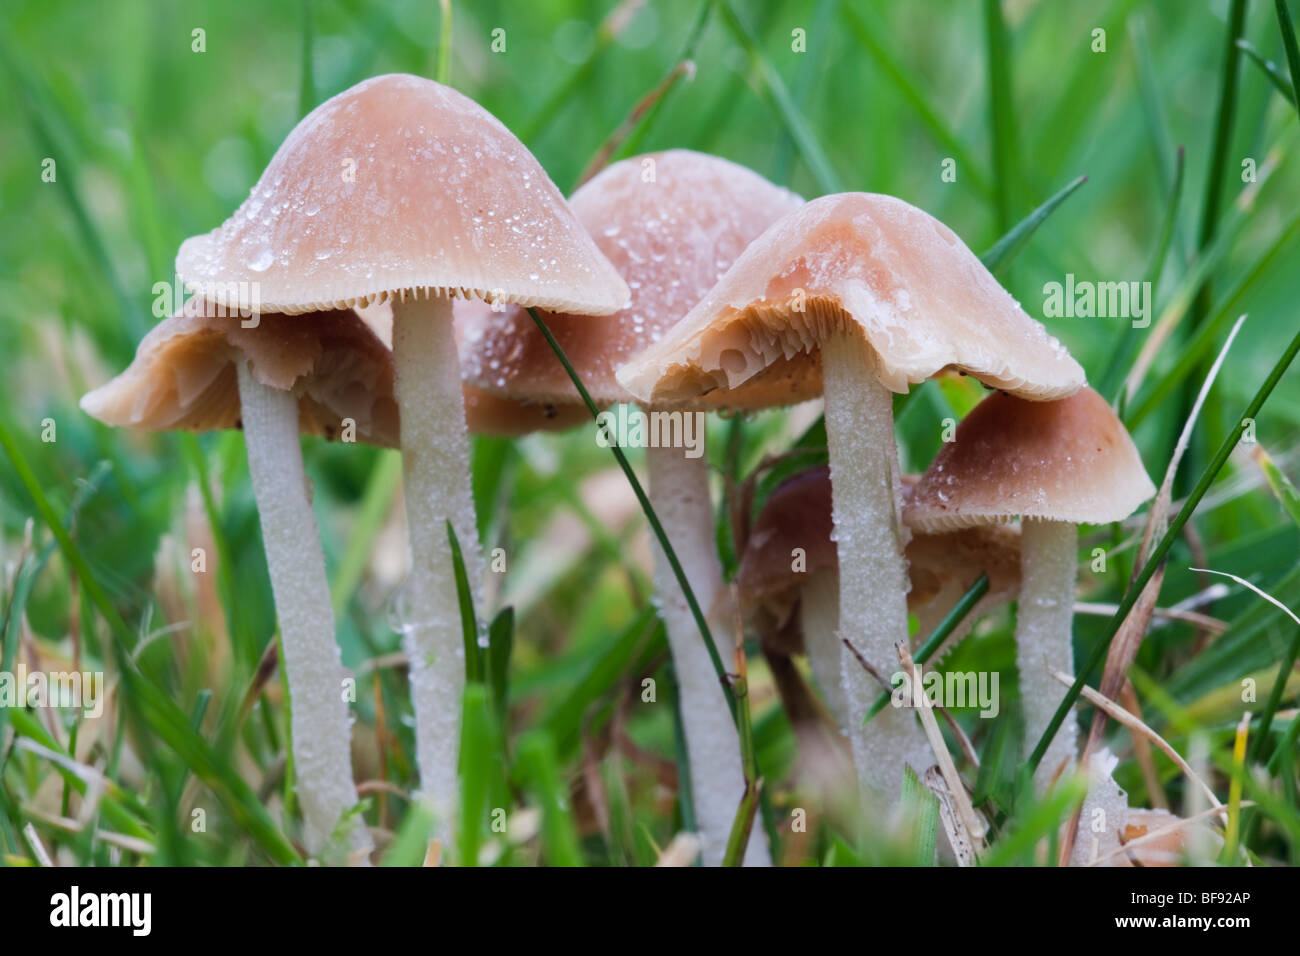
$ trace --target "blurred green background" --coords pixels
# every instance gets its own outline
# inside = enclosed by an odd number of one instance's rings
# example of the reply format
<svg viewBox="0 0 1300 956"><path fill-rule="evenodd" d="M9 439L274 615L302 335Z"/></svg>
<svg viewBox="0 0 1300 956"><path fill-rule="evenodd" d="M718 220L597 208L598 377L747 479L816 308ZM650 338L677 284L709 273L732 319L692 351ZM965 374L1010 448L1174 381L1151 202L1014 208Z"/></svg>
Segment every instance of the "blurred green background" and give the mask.
<svg viewBox="0 0 1300 956"><path fill-rule="evenodd" d="M940 217L978 253L1080 175L1088 181L1050 214L1000 277L1030 314L1041 318L1047 281L1156 279L1156 303L1188 314L1155 359L1130 411L1154 394L1134 435L1158 484L1200 372L1159 391L1194 327L1212 322L1207 363L1237 314L1250 313L1200 423L1184 481L1190 484L1300 325L1298 114L1258 65L1242 55L1229 136L1216 136L1230 4L1197 0L871 2L867 0L454 3L450 83L480 102L526 142L565 193L630 111L689 51L694 77L677 83L618 153L682 147L721 154L809 197L842 189L895 194ZM150 325L154 282L169 281L179 241L220 224L244 198L280 142L308 108L366 77L392 71L434 76L441 19L437 0L264 2L6 0L0 19L0 354L5 357L0 419L61 520L75 513L74 536L96 580L139 638L132 657L227 764L217 779L243 779L282 830L296 826L284 798L284 713L277 685L256 679L275 622L240 435L131 435L103 428L77 410L78 397L125 366ZM515 547L505 595L517 608L509 733L542 727L552 735L566 787L592 760L605 788L605 821L580 799L573 810L588 862L650 862L683 813L668 782L675 764L672 709L634 710L624 699L644 673L666 674L663 645L649 617L640 522L608 457L585 433L476 443L475 478L485 535ZM345 662L360 673L358 776L411 786L409 706L399 671L367 663L398 650L386 613L394 580L393 485L374 450L305 443L341 615ZM232 799L196 797L192 763L158 727L166 714L129 712L89 745L70 721L54 737L140 797L120 803L167 862L262 860ZM0 466L0 554L6 567L5 662L30 638L47 654L113 659L108 629L38 519L30 557L22 549L33 501L8 458ZM1186 569L1193 556L1256 582L1294 606L1299 595L1296 528L1245 454L1235 457L1196 519L1198 539L1175 549L1161 603L1170 604L1206 586ZM1283 618L1237 588L1212 613L1255 623L1226 648L1179 624L1153 633L1138 661L1221 742L1236 713L1204 701L1242 675L1277 665L1290 634ZM1099 384L1121 355L1120 375L1151 333L1115 319L1045 319ZM30 753L2 754L4 853L21 857L25 804L59 805L62 780ZM800 432L778 412L735 424L718 420L711 455L737 479ZM969 386L929 383L899 420L906 467L921 470L938 444L938 420L976 399ZM1300 379L1287 375L1257 420L1257 438L1284 470L1296 474ZM759 678L755 701L762 757L778 807L789 798L792 740L774 696ZM1248 6L1243 35L1265 58L1285 64L1272 2ZM1011 668L1009 626L986 627L962 652ZM108 863L116 852L88 834L41 830L74 857ZM368 819L388 831L407 822L405 799L376 789ZM1260 852L1295 855L1300 822L1255 834ZM188 574L188 550L202 539L221 554L209 581ZM180 812L197 800L212 808L208 837L191 841ZM1218 142L1221 191L1207 227L1206 194ZM1106 620L1079 617L1076 640L1086 650ZM1117 571L1086 599L1116 601L1123 581ZM1137 803L1147 794L1128 760L1120 772ZM1185 154L1182 190L1170 215L1180 147ZM799 851L823 859L828 836ZM42 181L44 158L56 160L56 181ZM58 440L42 441L44 420L54 420ZM515 799L541 804L523 780Z"/></svg>

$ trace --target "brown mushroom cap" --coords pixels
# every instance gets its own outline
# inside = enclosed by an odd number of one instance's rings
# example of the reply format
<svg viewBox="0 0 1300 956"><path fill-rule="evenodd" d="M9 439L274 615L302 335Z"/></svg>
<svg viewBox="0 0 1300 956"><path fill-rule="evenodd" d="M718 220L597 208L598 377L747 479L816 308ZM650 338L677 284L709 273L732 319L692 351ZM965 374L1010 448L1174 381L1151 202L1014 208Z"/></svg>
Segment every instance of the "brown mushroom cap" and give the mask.
<svg viewBox="0 0 1300 956"><path fill-rule="evenodd" d="M573 193L570 207L632 290L628 307L596 320L553 313L542 316L595 401L601 405L632 399L614 377L617 367L656 341L696 304L749 244L773 222L802 203L798 196L727 160L686 150L675 150L623 160L610 166ZM468 381L502 394L560 404L579 401L575 388L528 313L515 308L505 315L489 314L473 335L467 335L461 357Z"/></svg>
<svg viewBox="0 0 1300 956"><path fill-rule="evenodd" d="M619 371L619 381L642 401L671 403L725 388L736 405L788 404L821 394L820 346L833 331L857 332L873 348L876 374L892 391L901 392L949 367L965 371L989 385L1039 400L1069 396L1085 382L1083 370L1044 328L1026 314L961 240L946 225L900 199L876 194L844 193L815 199L776 222L746 250L720 282L674 330Z"/></svg>
<svg viewBox="0 0 1300 956"><path fill-rule="evenodd" d="M518 437L541 431L563 431L593 420L584 405L575 403L552 403L517 400L501 396L466 383L462 389L468 430L472 433L506 437Z"/></svg>
<svg viewBox="0 0 1300 956"><path fill-rule="evenodd" d="M832 489L828 466L819 466L794 475L773 491L753 524L736 576L742 610L751 618L762 609L779 625L785 621L799 600L799 592L811 576L838 568L838 559L832 535ZM1013 527L977 527L950 532L914 533L905 550L911 584L907 607L921 622L921 634L928 634L983 571L988 574L991 588L978 607L981 612L1010 599L1020 588L1019 533ZM804 548L806 571L792 569L792 548ZM903 476L905 500L917 476Z"/></svg>
<svg viewBox="0 0 1300 956"><path fill-rule="evenodd" d="M390 352L352 310L326 310L309 319L273 313L262 314L257 328L244 328L238 315L225 315L209 303L193 298L183 310L159 323L144 337L130 366L111 381L82 397L81 408L106 424L152 430L206 430L239 427L240 403L235 362L241 356L249 361L255 377L265 385L299 395L300 428L304 433L336 438L346 417L356 421L357 440L393 448L398 444L397 408L393 399L393 366Z"/></svg>
<svg viewBox="0 0 1300 956"><path fill-rule="evenodd" d="M232 283L257 282L263 310L290 314L349 307L392 296L469 295L594 314L610 313L626 303L628 289L569 211L561 194L529 151L489 112L453 89L419 77L396 74L366 80L317 107L287 136L249 197L226 223L211 233L186 240L178 253L176 269L186 284L210 298Z"/></svg>
<svg viewBox="0 0 1300 956"><path fill-rule="evenodd" d="M943 446L913 492L905 511L905 521L912 527L934 531L1007 521L1017 515L1077 524L1114 522L1128 516L1155 492L1132 440L1105 400L1091 388L1084 388L1068 398L1049 402L1030 402L1003 393L990 394L958 424L954 441Z"/></svg>

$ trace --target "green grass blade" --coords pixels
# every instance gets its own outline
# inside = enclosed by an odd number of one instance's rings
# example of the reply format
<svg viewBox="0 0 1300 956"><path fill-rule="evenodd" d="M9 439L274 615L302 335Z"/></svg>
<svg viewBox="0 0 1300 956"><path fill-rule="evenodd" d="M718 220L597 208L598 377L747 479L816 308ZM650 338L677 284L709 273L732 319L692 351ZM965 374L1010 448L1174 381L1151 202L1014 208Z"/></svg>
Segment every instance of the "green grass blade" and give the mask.
<svg viewBox="0 0 1300 956"><path fill-rule="evenodd" d="M501 610L492 621L489 628L489 638L487 676L493 699L498 721L504 728L509 694L508 677L510 659L512 654L514 638L514 608L506 607Z"/></svg>
<svg viewBox="0 0 1300 956"><path fill-rule="evenodd" d="M1215 574L1231 578L1286 614L1293 621L1292 637L1279 665L1278 674L1268 699L1259 717L1259 730L1251 751L1252 759L1256 759L1261 748L1269 733L1273 718L1285 693L1288 676L1292 674L1297 657L1300 653L1300 617L1274 596L1236 575L1209 569L1191 568L1192 571Z"/></svg>
<svg viewBox="0 0 1300 956"><path fill-rule="evenodd" d="M990 585L988 577L982 572L964 595L958 601L914 655L914 662L921 665L927 661L988 592ZM888 705L891 695L887 692L882 692L862 720L864 725Z"/></svg>
<svg viewBox="0 0 1300 956"><path fill-rule="evenodd" d="M906 68L893 54L888 44L880 40L883 30L880 24L874 21L870 5L863 5L859 8L845 2L840 7L843 16L861 45L866 49L930 133L958 164L959 172L983 198L991 198L991 189L987 178L964 145L953 133L938 111L924 96L908 76Z"/></svg>
<svg viewBox="0 0 1300 956"><path fill-rule="evenodd" d="M1080 671L1036 745L1028 761L1030 769L1037 768L1048 746L1081 693L1082 686L1107 655L1111 643L1147 583L1165 558L1176 539L1235 448L1246 428L1246 420L1255 417L1300 350L1300 333L1296 333L1288 346L1219 448L1141 571L1130 584L1116 612L1086 664Z"/></svg>
<svg viewBox="0 0 1300 956"><path fill-rule="evenodd" d="M134 665L127 650L136 644L136 638L91 571L83 555L55 513L37 479L4 424L0 421L0 443L26 488L42 520L54 535L66 560L77 573L79 581L116 638L110 643L117 655L125 699L146 723L226 805L239 824L245 828L271 859L281 863L300 862L298 854L274 825L246 783L223 761L218 758L203 738L190 727L188 718L167 695L152 684Z"/></svg>
<svg viewBox="0 0 1300 956"><path fill-rule="evenodd" d="M657 639L662 640L662 623L658 620L653 608L647 607L590 663L586 671L538 722L538 726L546 730L562 754L567 754L576 744L586 713L593 704L612 689L633 660L638 648Z"/></svg>
<svg viewBox="0 0 1300 956"><path fill-rule="evenodd" d="M306 116L316 105L317 96L314 77L314 28L312 4L313 0L302 0L301 41L301 67L299 97L299 116Z"/></svg>
<svg viewBox="0 0 1300 956"><path fill-rule="evenodd" d="M421 801L416 801L410 807L396 835L382 857L380 865L387 867L419 867L424 863L435 826L435 816L431 808Z"/></svg>
<svg viewBox="0 0 1300 956"><path fill-rule="evenodd" d="M130 338L142 336L148 325L143 313L127 293L108 250L108 246L82 198L78 187L76 170L78 165L75 158L59 147L49 125L45 120L39 86L16 56L6 29L0 26L0 58L9 68L10 76L33 140L44 154L59 161L59 194L65 202L81 239L111 290L118 305L120 315Z"/></svg>
<svg viewBox="0 0 1300 956"><path fill-rule="evenodd" d="M1009 263L1048 216L1082 185L1087 181L1087 176L1079 176L1048 199L1002 236L996 243L980 256L981 260L990 271L996 274L1004 270Z"/></svg>
<svg viewBox="0 0 1300 956"><path fill-rule="evenodd" d="M904 819L908 821L911 836L910 847L911 865L924 867L934 865L939 820L939 800L922 783L911 766L905 766L901 803Z"/></svg>
<svg viewBox="0 0 1300 956"><path fill-rule="evenodd" d="M402 462L400 452L386 449L380 451L378 460L367 482L344 555L335 572L331 586L335 615L340 617L354 595L369 561L373 545L389 515L402 476Z"/></svg>
<svg viewBox="0 0 1300 956"><path fill-rule="evenodd" d="M744 50L767 95L770 105L790 136L821 190L825 193L841 193L845 189L825 151L796 105L779 73L763 53L757 38L750 27L742 21L734 6L733 0L720 0L720 7L723 17L736 40Z"/></svg>
<svg viewBox="0 0 1300 956"><path fill-rule="evenodd" d="M1243 33L1246 8L1246 0L1231 0L1220 96L1217 108L1213 140L1197 247L1203 248L1208 245L1216 229L1228 160L1227 155L1231 145L1231 136L1237 104L1240 50L1237 44Z"/></svg>
<svg viewBox="0 0 1300 956"><path fill-rule="evenodd" d="M560 777L553 738L545 732L534 730L522 737L518 745L518 763L530 789L538 801L542 815L542 846L544 863L551 866L570 867L583 866L583 861L576 830L570 813L567 789Z"/></svg>
<svg viewBox="0 0 1300 956"><path fill-rule="evenodd" d="M185 431L179 435L180 448L193 469L216 552L218 589L221 596L231 642L245 666L256 667L258 652L254 647L254 637L247 627L233 576L234 558L211 486L206 459L195 435Z"/></svg>
<svg viewBox="0 0 1300 956"><path fill-rule="evenodd" d="M1174 178L1156 246L1145 279L1152 291L1152 299L1162 272L1177 221L1184 180L1185 164L1185 151L1180 147L1176 153ZM1125 372L1139 343L1139 337L1126 328L1121 330L1120 341L1112 351L1111 361L1101 379L1100 394L1111 396L1113 401L1118 403L1118 414L1122 416L1127 393L1122 387Z"/></svg>
<svg viewBox="0 0 1300 956"><path fill-rule="evenodd" d="M1055 834L1087 793L1087 782L1079 776L1072 776L1049 792L1046 798L1021 817L988 851L980 861L980 866L1036 865L1035 851L1041 841Z"/></svg>
<svg viewBox="0 0 1300 956"><path fill-rule="evenodd" d="M445 85L450 83L452 51L453 19L452 0L439 0L440 16L439 39L437 59L436 76L437 81Z"/></svg>
<svg viewBox="0 0 1300 956"><path fill-rule="evenodd" d="M483 649L479 643L479 625L476 617L470 585L461 548L456 534L451 522L447 519L446 527L451 553L462 626L465 659L466 681L471 682L482 681L484 672Z"/></svg>
<svg viewBox="0 0 1300 956"><path fill-rule="evenodd" d="M727 678L727 672L723 664L704 614L672 546L666 535L650 501L622 450L616 443L610 443L610 448L632 489L687 601L718 678L724 689L733 718L737 718L736 700ZM599 411L586 388L556 339L534 308L527 308L531 317L564 367L594 421L598 419Z"/></svg>
<svg viewBox="0 0 1300 956"><path fill-rule="evenodd" d="M1276 13L1289 68L1291 81L1291 102L1300 109L1300 51L1293 22L1284 0L1275 0Z"/></svg>
<svg viewBox="0 0 1300 956"><path fill-rule="evenodd" d="M1262 446L1256 446L1254 456L1262 471L1271 490L1296 525L1300 528L1300 492L1276 464Z"/></svg>
<svg viewBox="0 0 1300 956"><path fill-rule="evenodd" d="M1292 106L1296 105L1295 94L1290 77L1283 73L1275 64L1265 59L1255 47L1247 41L1243 39L1238 41L1238 46L1245 55L1260 68L1275 88Z"/></svg>
<svg viewBox="0 0 1300 956"><path fill-rule="evenodd" d="M989 84L994 204L998 229L1005 233L1010 226L1015 206L1015 185L1019 172L1017 133L1012 92L1010 42L1000 0L983 0L986 41L986 64Z"/></svg>
<svg viewBox="0 0 1300 956"><path fill-rule="evenodd" d="M635 127L626 137L611 158L620 158L637 154L645 138L653 127L659 115L677 84L673 81L639 119ZM671 68L670 77L685 63L694 61L696 51L714 4L715 0L701 0L696 17L689 31L681 52L675 59L675 65Z"/></svg>
<svg viewBox="0 0 1300 956"><path fill-rule="evenodd" d="M1181 348L1177 362L1150 390L1138 405L1123 416L1127 429L1133 430L1153 412L1162 406L1168 395L1184 381L1211 353L1216 337L1234 316L1236 308L1245 294L1266 277L1272 264L1286 246L1300 231L1300 214L1297 214L1278 236L1246 276L1241 279L1210 320L1202 323L1190 340Z"/></svg>
<svg viewBox="0 0 1300 956"><path fill-rule="evenodd" d="M479 682L466 685L463 695L460 754L459 758L460 780L460 806L457 820L459 862L461 866L470 867L477 866L488 799L490 769L496 750L489 690Z"/></svg>

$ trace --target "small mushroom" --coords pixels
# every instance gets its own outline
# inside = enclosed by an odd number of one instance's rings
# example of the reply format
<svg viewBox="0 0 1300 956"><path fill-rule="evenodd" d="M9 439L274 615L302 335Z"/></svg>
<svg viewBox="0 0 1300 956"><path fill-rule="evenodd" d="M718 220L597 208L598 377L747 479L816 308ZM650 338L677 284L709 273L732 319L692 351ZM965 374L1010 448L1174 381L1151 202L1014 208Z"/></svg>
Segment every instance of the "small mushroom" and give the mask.
<svg viewBox="0 0 1300 956"><path fill-rule="evenodd" d="M284 663L292 706L291 729L296 789L304 817L306 845L311 853L322 851L343 817L358 801L350 761L350 717L341 692L344 677L319 535L304 472L299 433L339 436L349 421L355 424L357 440L391 447L397 440L397 411L392 397L393 369L388 351L351 310L319 312L310 322L280 314L262 314L256 328L243 328L239 318L196 298L183 311L161 322L142 340L132 364L113 380L82 397L81 408L105 424L151 430L183 429L197 431L240 427L242 422L283 645ZM347 830L348 849L363 856L371 849L364 822L357 818Z"/></svg>
<svg viewBox="0 0 1300 956"><path fill-rule="evenodd" d="M780 633L794 637L793 652L805 651L814 677L839 728L847 732L851 715L844 697L840 667L841 647L838 635L838 562L832 535L832 492L829 468L820 465L787 479L771 493L753 524L736 578L742 611L764 633ZM931 657L934 661L980 617L1012 599L1020 587L1019 534L1014 527L990 526L929 533L914 531L904 553L909 573L908 611L919 619L918 640L932 632L982 572L989 576L989 592L976 604L962 624ZM918 476L904 476L902 483L905 502Z"/></svg>
<svg viewBox="0 0 1300 956"><path fill-rule="evenodd" d="M696 304L756 236L803 200L745 168L721 159L683 149L627 159L608 167L576 191L570 207L633 291L629 305L598 320L551 312L543 317L596 403L602 406L633 400L616 379L616 369L660 338ZM738 738L726 701L689 607L664 556L656 546L655 579L679 687L703 862L713 866L721 862L744 783ZM722 569L717 556L708 469L700 433L693 458L680 447L647 446L648 495L703 610L708 613L722 587ZM471 384L513 399L543 403L558 410L582 407L570 379L530 317L517 309L493 323L490 317L465 329L461 360ZM683 416L711 406L707 401L690 400L667 407L649 404L646 411ZM725 667L730 665L730 621L722 620L711 626ZM768 864L768 851L759 837L748 842L745 865Z"/></svg>
<svg viewBox="0 0 1300 956"><path fill-rule="evenodd" d="M367 80L329 99L302 120L281 145L247 200L222 227L182 244L176 271L194 289L256 283L265 310L298 314L389 300L393 309L393 346L404 471L404 494L411 562L406 588L405 642L410 662L421 786L445 830L456 792L460 707L464 678L462 626L446 523L450 521L459 539L472 589L480 589L483 571L470 484L468 440L452 314L452 298L467 296L602 315L626 303L627 287L587 236L536 159L497 119L464 95L431 80L396 73Z"/></svg>
<svg viewBox="0 0 1300 956"><path fill-rule="evenodd" d="M1073 675L1072 624L1077 558L1077 524L1121 521L1156 492L1130 437L1103 397L1086 387L1064 400L1032 403L1001 392L988 395L958 425L953 442L944 445L912 492L905 517L910 526L934 532L1002 523L1021 517L1022 584L1017 615L1017 660L1028 750L1045 730L1066 691L1050 673L1053 668ZM1063 726L1042 759L1034 780L1040 790L1077 758L1074 735Z"/></svg>
<svg viewBox="0 0 1300 956"><path fill-rule="evenodd" d="M894 644L907 637L905 538L898 512L901 497L891 396L948 368L962 369L989 385L1037 400L1065 397L1084 384L1083 369L1011 297L949 227L898 198L848 192L816 199L778 221L750 246L714 288L671 332L618 373L620 382L645 402L672 403L705 394L715 402L789 404L824 393L840 578L840 634L884 675L895 671ZM862 728L860 717L877 697L878 688L846 648L840 664L860 782L877 791L896 793L906 763L921 771L934 760L926 739L909 711L890 709Z"/></svg>

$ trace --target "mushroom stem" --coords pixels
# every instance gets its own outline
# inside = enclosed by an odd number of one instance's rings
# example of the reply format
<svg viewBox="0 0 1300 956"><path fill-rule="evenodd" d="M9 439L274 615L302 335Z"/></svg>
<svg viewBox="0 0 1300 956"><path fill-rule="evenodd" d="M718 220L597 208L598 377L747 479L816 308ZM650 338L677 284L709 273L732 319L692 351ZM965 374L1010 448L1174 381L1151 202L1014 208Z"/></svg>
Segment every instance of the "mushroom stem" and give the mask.
<svg viewBox="0 0 1300 956"><path fill-rule="evenodd" d="M909 585L904 563L900 513L901 489L890 392L872 372L874 358L864 340L848 331L837 331L821 347L834 528L840 577L839 632L886 680L897 670L895 642L908 640L907 592ZM919 774L934 761L911 709L888 707L863 727L862 718L882 689L847 647L841 651L842 685L855 766L863 787L895 795L902 784L903 767L909 762Z"/></svg>
<svg viewBox="0 0 1300 956"><path fill-rule="evenodd" d="M846 734L849 721L842 680L841 658L844 649L838 637L839 609L839 576L837 570L826 570L812 575L800 593L800 624L810 668L841 734Z"/></svg>
<svg viewBox="0 0 1300 956"><path fill-rule="evenodd" d="M450 298L434 297L393 300L393 353L403 461L403 486L411 567L404 587L404 642L409 661L411 690L415 714L417 758L423 797L432 803L445 835L456 802L461 701L465 679L464 639L454 569L445 525L449 519L459 541L476 608L481 608L482 562L470 482L469 445Z"/></svg>
<svg viewBox="0 0 1300 956"><path fill-rule="evenodd" d="M1072 623L1077 557L1077 526L1066 522L1027 519L1022 521L1022 581L1017 614L1016 639L1020 694L1025 725L1025 753L1029 752L1045 730L1066 692L1052 674L1055 669L1073 677ZM1075 724L1072 717L1061 726L1035 772L1035 789L1042 793L1062 769L1068 772L1076 758Z"/></svg>
<svg viewBox="0 0 1300 956"><path fill-rule="evenodd" d="M293 394L260 383L246 360L236 360L242 419L248 458L281 635L285 670L291 703L291 731L296 791L302 807L307 850L315 855L326 847L344 817L358 802L350 761L351 721L343 694L344 677L318 529L311 505L301 451L297 399ZM345 848L365 858L372 846L362 818L356 815L346 827Z"/></svg>
<svg viewBox="0 0 1300 956"><path fill-rule="evenodd" d="M745 787L739 739L726 698L685 597L661 548L655 547L655 582L677 679L690 768L692 793L704 865L719 866ZM707 459L686 457L681 448L651 447L647 449L649 498L702 610L714 607L722 586L722 569L716 551ZM761 831L752 834L743 860L746 866L770 866L770 858ZM731 632L731 627L710 625L725 667L731 663L725 653L730 644L721 637Z"/></svg>

